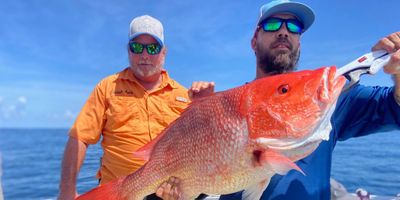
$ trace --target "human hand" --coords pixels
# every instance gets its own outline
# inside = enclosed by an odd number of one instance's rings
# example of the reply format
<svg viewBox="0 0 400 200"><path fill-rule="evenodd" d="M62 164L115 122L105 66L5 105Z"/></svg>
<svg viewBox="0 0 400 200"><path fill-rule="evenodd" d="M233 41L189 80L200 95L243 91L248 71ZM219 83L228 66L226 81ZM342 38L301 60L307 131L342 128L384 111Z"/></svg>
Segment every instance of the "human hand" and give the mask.
<svg viewBox="0 0 400 200"><path fill-rule="evenodd" d="M214 84L214 82L196 81L198 82L193 82L191 88L189 88L188 93L189 96L192 100L198 98L209 96L214 93L215 82Z"/></svg>
<svg viewBox="0 0 400 200"><path fill-rule="evenodd" d="M372 49L373 51L380 50L385 50L390 53L392 54L390 60L386 66L384 66L384 69L385 73L399 76L400 74L400 32L395 32L383 38L376 43Z"/></svg>
<svg viewBox="0 0 400 200"><path fill-rule="evenodd" d="M175 200L179 199L181 194L180 189L180 181L178 178L174 177L170 177L167 181L162 184L161 185L156 191L156 195L164 200Z"/></svg>

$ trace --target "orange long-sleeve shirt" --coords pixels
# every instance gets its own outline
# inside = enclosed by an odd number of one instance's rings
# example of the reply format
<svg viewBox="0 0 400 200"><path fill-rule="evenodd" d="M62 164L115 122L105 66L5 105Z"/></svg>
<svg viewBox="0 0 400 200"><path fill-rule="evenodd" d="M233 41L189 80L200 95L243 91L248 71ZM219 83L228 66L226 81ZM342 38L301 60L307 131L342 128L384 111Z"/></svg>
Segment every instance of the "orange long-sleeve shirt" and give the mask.
<svg viewBox="0 0 400 200"><path fill-rule="evenodd" d="M166 71L162 71L162 82L159 88L149 93L139 83L129 68L104 79L97 85L82 109L70 131L70 135L87 144L96 144L102 134L103 138L101 144L105 153L102 158L102 164L97 175L101 180L101 185L119 177L125 176L135 171L143 165L144 161L133 156L133 152L135 151L153 139L169 124L178 117L183 110L188 106L189 102L187 93L187 89L169 77Z"/></svg>

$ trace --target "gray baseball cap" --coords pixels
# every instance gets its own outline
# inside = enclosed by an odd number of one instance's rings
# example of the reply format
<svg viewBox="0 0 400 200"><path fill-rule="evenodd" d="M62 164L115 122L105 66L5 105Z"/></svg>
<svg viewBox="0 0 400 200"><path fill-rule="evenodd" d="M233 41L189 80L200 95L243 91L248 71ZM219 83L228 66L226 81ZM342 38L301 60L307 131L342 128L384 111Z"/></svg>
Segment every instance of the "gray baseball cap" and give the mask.
<svg viewBox="0 0 400 200"><path fill-rule="evenodd" d="M305 31L313 24L315 17L313 10L308 6L302 3L289 1L290 0L275 0L263 5L260 9L260 15L257 24L258 25L266 19L274 14L285 13L293 14L299 20L303 23L304 27L304 31L303 32Z"/></svg>
<svg viewBox="0 0 400 200"><path fill-rule="evenodd" d="M135 18L131 21L130 25L129 36L129 40L131 40L138 36L143 34L147 34L151 36L156 39L161 46L164 46L164 39L163 26L159 20L148 15L144 15Z"/></svg>

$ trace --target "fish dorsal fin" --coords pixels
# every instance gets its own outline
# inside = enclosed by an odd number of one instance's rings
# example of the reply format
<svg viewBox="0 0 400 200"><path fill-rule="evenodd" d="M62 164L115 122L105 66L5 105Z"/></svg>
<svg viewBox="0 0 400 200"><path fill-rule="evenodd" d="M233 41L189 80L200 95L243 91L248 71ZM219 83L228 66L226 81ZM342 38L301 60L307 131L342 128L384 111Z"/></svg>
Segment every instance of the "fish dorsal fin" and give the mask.
<svg viewBox="0 0 400 200"><path fill-rule="evenodd" d="M242 195L242 199L245 200L255 200L260 199L264 191L267 187L270 181L270 178L268 178L250 187L243 191Z"/></svg>

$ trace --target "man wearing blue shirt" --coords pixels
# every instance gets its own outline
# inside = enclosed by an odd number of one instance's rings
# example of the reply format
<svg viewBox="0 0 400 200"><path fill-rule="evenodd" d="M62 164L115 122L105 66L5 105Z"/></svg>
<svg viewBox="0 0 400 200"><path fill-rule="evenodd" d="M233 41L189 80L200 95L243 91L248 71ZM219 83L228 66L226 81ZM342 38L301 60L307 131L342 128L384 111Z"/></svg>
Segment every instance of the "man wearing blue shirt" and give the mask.
<svg viewBox="0 0 400 200"><path fill-rule="evenodd" d="M325 200L330 199L330 180L332 153L337 141L374 133L400 129L400 32L395 32L382 39L374 46L371 50L385 50L392 54L389 62L384 68L385 73L393 75L394 87L369 87L357 85L340 96L334 113L331 119L333 128L331 132L329 141L323 141L312 154L296 162L306 175L300 173L294 170L289 171L285 176L275 175L271 179L261 198L263 200ZM272 75L294 71L298 62L300 53L300 37L312 24L314 20L314 12L305 4L283 0L275 0L261 7L261 11L253 37L251 41L251 45L256 57L256 79ZM220 200L237 200L242 199L242 192L221 196ZM170 193L172 187L176 191L179 184L169 181L163 192ZM196 82L192 85L201 84L200 90L207 90L209 83Z"/></svg>
<svg viewBox="0 0 400 200"><path fill-rule="evenodd" d="M332 153L337 141L378 132L400 129L400 32L396 32L382 39L374 46L372 50L384 49L392 54L391 59L384 69L386 73L391 74L394 81L394 87L367 87L358 85L341 95L338 101L336 110L331 120L333 128L331 132L329 141L323 141L312 154L295 163L303 170L306 176L294 170L283 176L275 175L271 179L261 198L263 200L301 199L299 200L330 199L330 180ZM304 4L285 0L275 0L261 7L261 12L251 44L256 56L257 65L256 72L256 79L271 75L294 71L299 58L301 34L310 27L314 20L314 14L311 8ZM242 199L242 192L221 196L221 200Z"/></svg>

